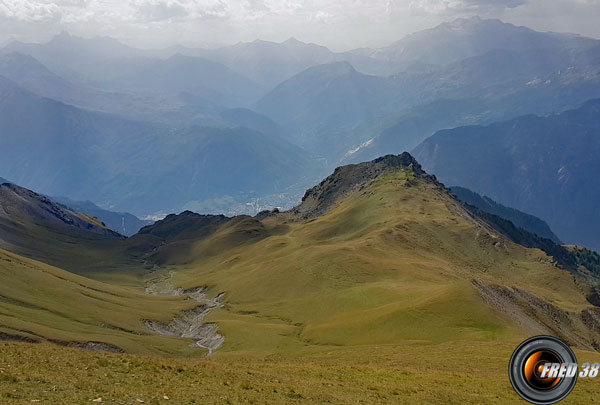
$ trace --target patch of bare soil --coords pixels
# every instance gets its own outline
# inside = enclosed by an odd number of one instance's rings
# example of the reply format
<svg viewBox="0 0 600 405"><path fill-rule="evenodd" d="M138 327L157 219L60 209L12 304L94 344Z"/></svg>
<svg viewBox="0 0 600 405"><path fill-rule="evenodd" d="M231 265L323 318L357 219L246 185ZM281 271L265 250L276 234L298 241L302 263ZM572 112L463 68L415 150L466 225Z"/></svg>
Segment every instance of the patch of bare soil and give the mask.
<svg viewBox="0 0 600 405"><path fill-rule="evenodd" d="M489 306L502 313L518 324L534 334L555 335L570 344L583 348L594 349L598 347L594 337L600 330L600 313L592 309L585 310L580 314L567 312L544 300L524 290L518 288L487 284L473 280L472 285L476 288L483 299Z"/></svg>
<svg viewBox="0 0 600 405"><path fill-rule="evenodd" d="M196 307L182 312L168 323L163 323L149 320L145 322L145 325L154 332L161 335L191 339L195 342L192 345L207 349L209 355L221 346L225 338L217 332L218 326L213 323L204 323L204 319L209 312L214 309L222 306L224 295L220 294L213 298L206 297L206 288L202 287L188 290L171 287L170 276L158 282L152 283L146 288L146 293L151 294L163 294L179 296L185 296L201 304Z"/></svg>

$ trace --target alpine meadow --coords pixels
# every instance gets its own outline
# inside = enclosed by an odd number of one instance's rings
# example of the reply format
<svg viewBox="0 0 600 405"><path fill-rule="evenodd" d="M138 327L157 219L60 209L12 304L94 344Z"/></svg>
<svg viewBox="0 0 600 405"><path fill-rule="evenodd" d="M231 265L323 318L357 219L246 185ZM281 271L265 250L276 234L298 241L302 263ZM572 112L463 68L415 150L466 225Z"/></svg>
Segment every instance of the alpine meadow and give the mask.
<svg viewBox="0 0 600 405"><path fill-rule="evenodd" d="M512 366L531 339L557 339L579 363L542 347L563 363L586 369L600 363L600 121L600 6L594 1L431 1L317 2L172 0L114 1L0 0L0 403L13 404L323 404L429 404L584 403L594 402L600 392L594 374L559 374L551 388L539 388L551 378L540 372L554 362ZM514 374L532 383L524 392Z"/></svg>

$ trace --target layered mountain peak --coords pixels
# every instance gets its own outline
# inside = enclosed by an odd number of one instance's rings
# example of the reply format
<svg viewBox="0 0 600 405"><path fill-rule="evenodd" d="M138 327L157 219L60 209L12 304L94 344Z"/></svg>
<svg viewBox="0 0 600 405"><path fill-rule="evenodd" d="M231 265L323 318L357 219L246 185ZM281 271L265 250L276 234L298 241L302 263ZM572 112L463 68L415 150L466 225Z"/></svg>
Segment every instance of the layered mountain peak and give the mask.
<svg viewBox="0 0 600 405"><path fill-rule="evenodd" d="M297 39L293 37L289 37L286 41L282 42L287 45L301 45L305 44L304 42L300 41Z"/></svg>
<svg viewBox="0 0 600 405"><path fill-rule="evenodd" d="M524 51L558 47L561 41L572 42L573 38L562 34L550 35L501 21L497 19L482 19L478 17L463 18L441 24L435 27L411 34L385 48L374 50L370 55L379 59L394 61L404 68L416 63L421 63L440 66L500 49L510 51Z"/></svg>
<svg viewBox="0 0 600 405"><path fill-rule="evenodd" d="M289 49L303 49L310 50L308 49L319 50L326 50L327 52L331 52L324 46L302 41L294 37L290 37L290 38L280 44L285 46Z"/></svg>

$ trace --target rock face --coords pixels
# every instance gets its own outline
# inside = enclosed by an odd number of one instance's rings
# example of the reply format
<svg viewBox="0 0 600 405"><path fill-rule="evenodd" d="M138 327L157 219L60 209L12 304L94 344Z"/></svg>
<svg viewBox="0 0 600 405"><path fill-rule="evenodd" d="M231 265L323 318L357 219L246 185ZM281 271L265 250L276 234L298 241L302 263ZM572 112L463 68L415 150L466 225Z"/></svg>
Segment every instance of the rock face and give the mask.
<svg viewBox="0 0 600 405"><path fill-rule="evenodd" d="M422 169L420 164L409 153L405 152L399 155L387 155L368 162L358 164L342 166L335 169L334 173L324 180L318 185L308 190L303 197L302 203L292 211L306 218L312 218L323 214L339 199L355 189L365 185L383 175L401 170L405 170L413 176L435 181L435 177L427 175Z"/></svg>

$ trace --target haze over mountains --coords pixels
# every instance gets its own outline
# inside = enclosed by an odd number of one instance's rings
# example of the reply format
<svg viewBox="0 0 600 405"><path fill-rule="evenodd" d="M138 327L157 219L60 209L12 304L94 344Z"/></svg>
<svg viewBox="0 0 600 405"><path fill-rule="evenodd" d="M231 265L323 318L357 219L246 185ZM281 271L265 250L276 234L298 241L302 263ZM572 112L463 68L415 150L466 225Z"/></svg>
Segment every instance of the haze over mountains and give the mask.
<svg viewBox="0 0 600 405"><path fill-rule="evenodd" d="M569 34L543 33L494 20L459 19L409 36L383 48L337 53L320 46L291 39L282 43L257 41L211 50L176 47L160 50L137 50L110 38L83 39L64 33L43 44L11 43L0 51L0 120L3 130L0 154L0 174L21 185L47 195L92 202L105 209L134 213L139 216L194 210L206 213L255 213L265 208L289 208L298 202L304 190L339 164L369 160L382 155L411 150L439 130L468 125L485 125L528 114L549 115L572 109L600 95L600 41ZM427 168L452 185L465 186L547 221L562 241L598 248L584 210L571 210L572 222L588 228L577 236L557 220L565 206L546 209L539 204L545 197L535 194L522 201L503 199L493 179L487 182L489 188L477 187L465 177L453 177L422 154L425 145L416 150ZM565 134L565 127L554 136L569 147L575 140ZM583 185L593 181L586 170L576 173ZM577 152L590 155L593 147ZM589 142L597 146L597 140L590 136ZM481 170L471 164L473 174ZM437 153L435 159L448 158Z"/></svg>
<svg viewBox="0 0 600 405"><path fill-rule="evenodd" d="M600 240L597 230L600 223L600 218L596 203L600 186L597 175L600 171L600 99L586 102L582 107L559 114L546 117L526 116L488 126L473 126L441 131L421 144L414 152L427 169L438 174L441 180L448 184L459 184L487 195L504 204L544 218L561 238L572 243L587 246L600 251Z"/></svg>

